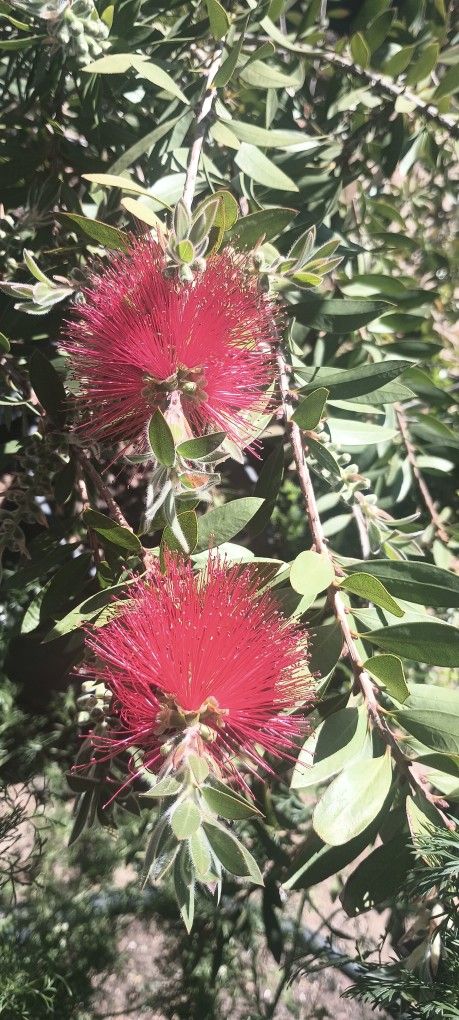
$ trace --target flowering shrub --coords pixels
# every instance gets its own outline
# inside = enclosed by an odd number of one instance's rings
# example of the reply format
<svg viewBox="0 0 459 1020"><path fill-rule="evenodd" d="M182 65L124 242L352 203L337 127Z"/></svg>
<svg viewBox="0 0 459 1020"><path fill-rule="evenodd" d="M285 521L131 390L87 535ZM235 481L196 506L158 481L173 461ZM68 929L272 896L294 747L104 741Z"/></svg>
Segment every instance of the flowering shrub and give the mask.
<svg viewBox="0 0 459 1020"><path fill-rule="evenodd" d="M1 540L7 596L6 702L19 681L26 707L6 726L8 778L18 780L16 728L27 713L42 720L30 738L31 773L57 757L73 797L72 847L99 825L109 841L128 811L140 828L126 828L127 852L148 888L171 890L188 934L203 901L227 921L226 889L235 914L260 894L267 944L289 980L297 941L284 954L280 909L290 894L340 875L340 901L348 917L398 900L420 844L433 830L454 841L459 743L456 669L459 664L456 482L457 441L457 343L450 216L457 115L457 48L445 4L430 0L423 7L362 4L356 13L342 5L248 0L239 3L67 0L27 3L1 3L0 61L5 88L0 239L4 268L0 342L5 384ZM77 710L59 717L59 738L47 733L59 692L76 689ZM437 951L437 923L422 944L424 955Z"/></svg>

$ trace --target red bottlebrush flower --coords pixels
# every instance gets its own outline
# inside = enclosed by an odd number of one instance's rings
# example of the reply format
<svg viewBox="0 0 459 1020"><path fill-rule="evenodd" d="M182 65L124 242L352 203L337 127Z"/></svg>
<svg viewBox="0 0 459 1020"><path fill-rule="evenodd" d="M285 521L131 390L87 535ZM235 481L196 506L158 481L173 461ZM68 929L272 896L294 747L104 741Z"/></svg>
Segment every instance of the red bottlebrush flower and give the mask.
<svg viewBox="0 0 459 1020"><path fill-rule="evenodd" d="M144 767L157 772L169 754L177 769L190 750L205 756L219 768L242 782L233 759L242 759L251 770L264 763L258 748L280 757L289 758L296 738L304 731L304 719L286 712L311 701L304 637L297 626L283 617L270 593L259 594L252 574L247 568L227 567L219 558L210 559L206 574L195 575L191 563L169 556L167 576L156 566L146 583L140 580L130 591L131 597L126 609L103 628L93 630L88 643L97 660L92 675L97 682L102 681L113 693L113 710L120 726L104 736L92 736L96 746L110 758L129 747L141 750Z"/></svg>
<svg viewBox="0 0 459 1020"><path fill-rule="evenodd" d="M176 275L165 275L166 259L160 246L152 240L134 240L128 252L114 255L111 266L94 273L85 294L86 303L78 308L78 316L70 325L62 346L69 353L72 373L79 386L84 432L89 439L108 439L129 444L145 438L147 424L156 409L185 416L184 430L198 435L206 431L223 431L242 448L252 443L256 430L251 417L266 410L266 389L274 379L273 355L276 333L273 307L249 269L247 257L228 251L208 257L206 270L197 273L192 283L181 283Z"/></svg>

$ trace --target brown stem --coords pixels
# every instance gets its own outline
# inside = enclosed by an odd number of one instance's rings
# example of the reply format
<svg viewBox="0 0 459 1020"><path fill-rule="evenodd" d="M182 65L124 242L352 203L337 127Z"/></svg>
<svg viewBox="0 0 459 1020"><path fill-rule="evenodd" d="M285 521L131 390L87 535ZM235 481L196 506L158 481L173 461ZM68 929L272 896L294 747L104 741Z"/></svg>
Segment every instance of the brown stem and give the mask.
<svg viewBox="0 0 459 1020"><path fill-rule="evenodd" d="M403 408L397 404L395 409L400 431L405 447L408 459L421 496L430 516L432 523L439 538L446 543L448 542L448 535L439 516L427 485L417 463L416 451L411 439L405 414Z"/></svg>
<svg viewBox="0 0 459 1020"><path fill-rule="evenodd" d="M84 473L89 477L95 488L104 501L108 509L113 517L119 525L133 532L133 528L129 525L120 508L114 499L109 489L105 484L102 478L94 467L90 460L84 452L80 450L77 455L79 462Z"/></svg>
<svg viewBox="0 0 459 1020"><path fill-rule="evenodd" d="M207 123L217 92L212 83L221 64L223 48L220 44L215 50L213 58L205 77L205 85L203 94L196 114L194 139L190 150L182 199L185 205L190 211L194 195L200 158L207 128Z"/></svg>
<svg viewBox="0 0 459 1020"><path fill-rule="evenodd" d="M439 814L446 825L450 828L454 827L440 809L439 805L447 806L446 802L431 792L425 780L420 777L418 766L414 767L397 743L381 711L376 695L377 688L364 668L354 636L351 630L347 608L335 583L328 590L328 602L340 627L357 690L361 691L373 724L390 750L397 765L413 787L421 791ZM292 408L289 398L288 372L283 355L279 353L278 358L278 375L283 409L306 511L315 549L319 552L324 553L332 560L332 554L327 546L319 513L313 485L306 458L300 428L291 420Z"/></svg>

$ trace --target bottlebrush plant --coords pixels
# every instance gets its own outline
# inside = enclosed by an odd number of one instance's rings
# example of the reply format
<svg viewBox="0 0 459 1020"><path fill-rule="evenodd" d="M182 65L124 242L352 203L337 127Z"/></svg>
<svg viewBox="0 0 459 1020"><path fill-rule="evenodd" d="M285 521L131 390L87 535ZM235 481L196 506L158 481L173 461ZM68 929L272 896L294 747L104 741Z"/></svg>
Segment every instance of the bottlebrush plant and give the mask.
<svg viewBox="0 0 459 1020"><path fill-rule="evenodd" d="M40 719L32 757L37 772L46 764L56 691L76 692L77 704L56 754L74 796L72 844L100 824L110 839L128 811L140 821L144 857L131 850L144 884L172 890L188 932L202 899L215 905L235 883L251 905L261 887L266 940L288 977L295 952L282 956L280 910L291 894L340 875L340 899L348 917L395 901L412 866L412 849L434 829L455 835L459 741L458 531L454 473L457 465L457 337L454 316L454 256L450 226L453 155L458 137L456 51L452 22L443 3L362 5L356 13L345 5L247 0L238 3L63 0L54 4L1 3L0 61L5 90L0 237L4 268L1 290L5 494L0 524L7 608L5 668L10 683L21 685L20 710ZM17 761L12 726L5 761Z"/></svg>

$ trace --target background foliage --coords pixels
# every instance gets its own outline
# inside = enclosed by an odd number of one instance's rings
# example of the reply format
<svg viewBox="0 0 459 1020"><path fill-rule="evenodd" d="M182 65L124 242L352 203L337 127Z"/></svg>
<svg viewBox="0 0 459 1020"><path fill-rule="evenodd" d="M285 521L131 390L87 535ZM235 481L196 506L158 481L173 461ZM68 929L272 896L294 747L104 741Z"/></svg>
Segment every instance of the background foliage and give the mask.
<svg viewBox="0 0 459 1020"><path fill-rule="evenodd" d="M4 270L1 301L3 498L1 516L4 593L2 766L6 792L1 834L7 845L1 926L2 1016L91 1016L94 977L116 967L116 937L132 912L166 928L171 957L181 960L181 974L155 998L148 990L137 1009L160 1007L166 1016L218 1016L219 1002L240 1004L243 971L258 940L264 939L281 969L280 987L268 1003L252 988L251 1016L274 1016L291 976L324 963L324 949L292 926L299 897L346 868L336 887L348 915L386 906L395 963L382 966L372 958L354 977L354 995L405 1017L457 1017L457 839L448 827L459 795L458 662L457 385L455 194L457 190L457 105L459 45L454 3L372 0L360 4L247 0L233 4L101 0L1 2L0 248ZM254 250L264 283L282 296L288 312L279 382L283 408L264 430L262 459L226 460L209 503L198 503L198 549L206 549L209 512L219 541L234 542L231 555L276 559L275 590L286 612L296 613L311 632L311 669L317 678L319 697L310 738L293 773L281 776L270 794L255 789L266 821L237 824L266 875L263 896L228 877L220 910L203 898L197 906L196 931L185 943L171 890L139 892L137 880L117 899L110 880L116 864L139 868L151 813L123 822L118 838L92 829L66 852L71 796L60 780L78 748L74 669L82 654L81 624L103 613L113 586L141 567L143 550L173 540L160 513L140 532L149 475L127 462L110 468L106 449L83 449L71 434L65 362L57 342L70 301L77 300L87 261L124 246L126 232L171 225L171 212L182 193L207 71L216 54L219 66L196 182L196 202L219 190L226 193L210 241ZM401 944L406 917L422 918L408 947ZM300 489L298 443L305 451L306 507Z"/></svg>

